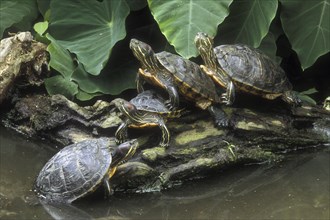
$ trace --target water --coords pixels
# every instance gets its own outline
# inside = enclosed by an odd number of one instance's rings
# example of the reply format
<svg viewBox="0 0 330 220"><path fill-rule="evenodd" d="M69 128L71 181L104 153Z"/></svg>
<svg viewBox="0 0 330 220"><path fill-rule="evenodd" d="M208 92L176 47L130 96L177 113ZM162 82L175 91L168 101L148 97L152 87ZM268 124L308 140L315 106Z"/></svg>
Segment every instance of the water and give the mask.
<svg viewBox="0 0 330 220"><path fill-rule="evenodd" d="M282 219L330 219L330 182L329 178L330 162L330 150L327 146L325 150L293 155L287 160L277 165L247 166L234 168L205 179L192 181L181 186L161 193L133 194L115 194L109 201L98 197L94 197L80 200L74 207L44 207L40 205L31 205L26 202L26 196L31 197L32 193L30 190L37 174L44 164L57 151L43 143L30 141L25 138L0 127L0 146L1 150L0 183L0 219L51 219L55 218L80 219L223 219Z"/></svg>

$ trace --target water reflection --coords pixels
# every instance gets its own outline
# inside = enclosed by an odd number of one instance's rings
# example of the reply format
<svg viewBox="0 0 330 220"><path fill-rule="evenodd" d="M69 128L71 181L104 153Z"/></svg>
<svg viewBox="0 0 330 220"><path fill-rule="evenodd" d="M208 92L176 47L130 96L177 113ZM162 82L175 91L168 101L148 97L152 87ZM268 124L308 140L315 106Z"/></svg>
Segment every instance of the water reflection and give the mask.
<svg viewBox="0 0 330 220"><path fill-rule="evenodd" d="M245 219L329 219L330 194L329 175L330 151L328 146L321 152L311 152L292 156L286 161L276 165L248 166L230 169L206 179L190 181L182 186L160 193L136 194L115 194L110 201L102 199L103 191L75 203L73 207L53 206L32 206L27 203L25 197L31 195L30 191L35 177L44 164L56 151L48 149L46 144L30 142L0 127L1 164L0 171L1 176L0 183L0 219Z"/></svg>

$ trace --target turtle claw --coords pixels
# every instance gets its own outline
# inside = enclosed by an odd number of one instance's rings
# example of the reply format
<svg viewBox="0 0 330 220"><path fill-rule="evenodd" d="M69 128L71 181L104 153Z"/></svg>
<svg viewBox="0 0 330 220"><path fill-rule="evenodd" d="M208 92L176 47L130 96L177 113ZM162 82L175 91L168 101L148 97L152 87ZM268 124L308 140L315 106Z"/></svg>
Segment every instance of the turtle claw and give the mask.
<svg viewBox="0 0 330 220"><path fill-rule="evenodd" d="M221 128L225 128L230 127L232 126L230 120L225 112L220 108L214 106L210 106L208 110L214 118L215 123L217 127Z"/></svg>
<svg viewBox="0 0 330 220"><path fill-rule="evenodd" d="M227 93L223 93L221 96L221 98L220 98L222 103L226 105L231 105L232 103L229 99Z"/></svg>
<svg viewBox="0 0 330 220"><path fill-rule="evenodd" d="M166 148L170 145L167 143L160 143L159 146L163 148Z"/></svg>
<svg viewBox="0 0 330 220"><path fill-rule="evenodd" d="M215 120L216 126L222 128L226 128L231 127L231 123L229 119L227 118L220 118L222 119L217 119Z"/></svg>
<svg viewBox="0 0 330 220"><path fill-rule="evenodd" d="M123 140L120 140L116 138L115 141L117 145L118 145L124 142Z"/></svg>
<svg viewBox="0 0 330 220"><path fill-rule="evenodd" d="M175 108L172 104L171 100L166 100L164 103L166 107L167 108L171 111L174 111L175 109Z"/></svg>

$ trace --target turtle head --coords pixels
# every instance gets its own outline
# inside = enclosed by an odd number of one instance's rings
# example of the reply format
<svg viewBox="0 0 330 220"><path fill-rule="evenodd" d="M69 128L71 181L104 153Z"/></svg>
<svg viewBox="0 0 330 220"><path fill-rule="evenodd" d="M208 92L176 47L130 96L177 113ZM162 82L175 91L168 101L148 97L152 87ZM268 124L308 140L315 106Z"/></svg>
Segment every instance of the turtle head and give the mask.
<svg viewBox="0 0 330 220"><path fill-rule="evenodd" d="M132 50L133 54L141 63L144 69L145 68L147 69L152 68L156 65L156 61L154 52L150 45L147 44L143 42L133 38L130 42L130 49Z"/></svg>
<svg viewBox="0 0 330 220"><path fill-rule="evenodd" d="M135 153L138 146L138 142L137 139L132 139L132 140L125 142L121 144L116 148L112 154L112 161L111 166L113 167L121 164L125 162L131 158Z"/></svg>
<svg viewBox="0 0 330 220"><path fill-rule="evenodd" d="M110 102L110 106L112 106L114 105L120 112L124 114L124 115L129 117L131 115L136 111L137 111L136 107L131 103L121 98L116 98Z"/></svg>
<svg viewBox="0 0 330 220"><path fill-rule="evenodd" d="M206 66L210 68L215 69L217 68L217 59L213 49L213 38L212 38L208 35L207 34L202 32L198 32L194 40L196 47L198 50Z"/></svg>
<svg viewBox="0 0 330 220"><path fill-rule="evenodd" d="M201 51L211 50L213 47L213 39L205 33L199 31L195 37L194 41L197 48L199 51L203 50Z"/></svg>

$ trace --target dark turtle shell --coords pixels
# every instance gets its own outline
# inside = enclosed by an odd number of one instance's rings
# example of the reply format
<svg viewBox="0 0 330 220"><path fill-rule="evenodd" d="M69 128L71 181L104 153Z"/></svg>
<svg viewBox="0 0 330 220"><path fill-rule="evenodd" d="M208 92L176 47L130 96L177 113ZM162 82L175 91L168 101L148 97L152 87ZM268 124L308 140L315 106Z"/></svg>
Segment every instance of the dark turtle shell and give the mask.
<svg viewBox="0 0 330 220"><path fill-rule="evenodd" d="M129 157L134 154L137 144L136 140L124 143L115 149L111 147L116 147L115 140L107 138L100 138L98 139L94 139L82 141L78 143L66 146L51 158L45 165L40 172L36 180L34 190L39 198L48 203L70 203L75 200L96 189L97 186L106 178L110 178L116 166L129 155ZM112 151L114 155L112 156Z"/></svg>
<svg viewBox="0 0 330 220"><path fill-rule="evenodd" d="M177 87L181 95L183 95L187 100L194 101L199 108L205 109L213 103L220 103L220 100L216 92L215 86L212 80L205 73L201 71L200 67L192 61L185 59L177 55L164 51L156 54L157 58L163 67L164 67L173 75L177 85Z"/></svg>
<svg viewBox="0 0 330 220"><path fill-rule="evenodd" d="M147 90L140 93L135 97L129 101L132 104L137 108L137 110L143 111L152 112L160 114L168 114L172 111L165 106L165 100L153 90Z"/></svg>
<svg viewBox="0 0 330 220"><path fill-rule="evenodd" d="M244 91L263 96L268 93L271 94L281 94L286 91L292 90L292 86L281 67L271 60L268 56L257 50L246 45L236 44L234 45L223 45L215 47L214 50L218 61L223 70L228 74L237 86Z"/></svg>

